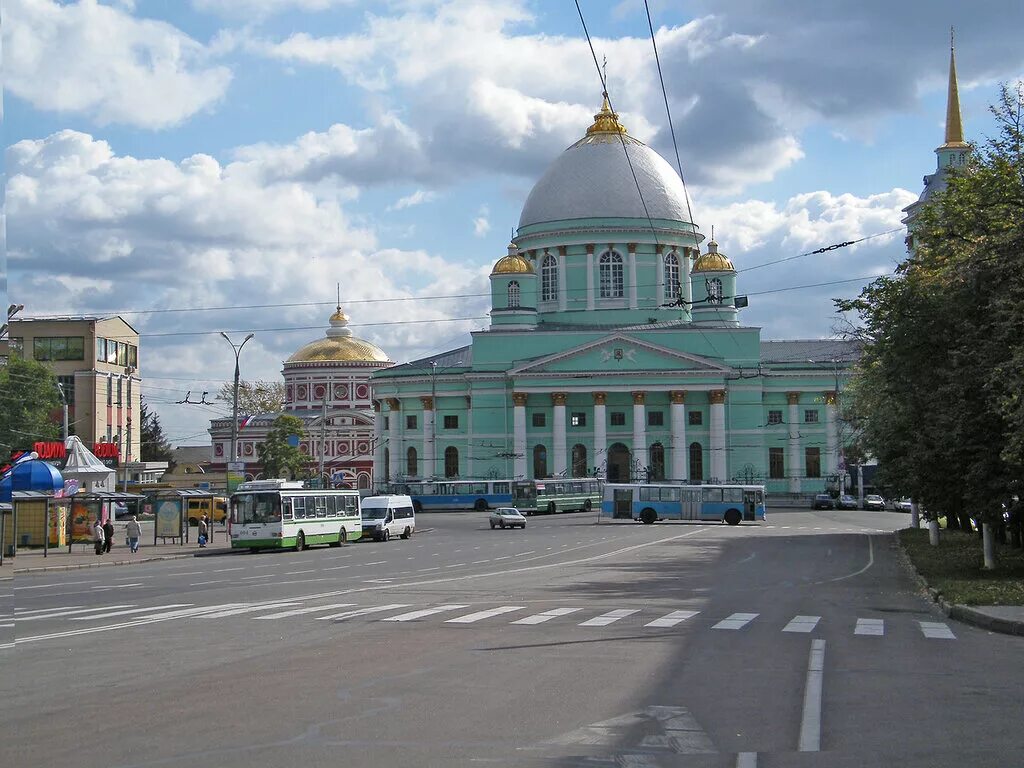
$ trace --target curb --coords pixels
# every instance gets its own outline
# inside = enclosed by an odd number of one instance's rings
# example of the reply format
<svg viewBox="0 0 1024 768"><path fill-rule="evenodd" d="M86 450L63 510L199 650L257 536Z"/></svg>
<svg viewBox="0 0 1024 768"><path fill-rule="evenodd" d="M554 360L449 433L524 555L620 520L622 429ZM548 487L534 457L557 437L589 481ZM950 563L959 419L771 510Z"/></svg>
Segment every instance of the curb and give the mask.
<svg viewBox="0 0 1024 768"><path fill-rule="evenodd" d="M222 552L191 552L179 554L160 555L113 562L107 561L62 565L51 565L23 568L14 568L13 575L58 571L65 571L103 567L113 567L130 566L144 563L184 559L192 557L208 557L238 554L240 550L226 550Z"/></svg>
<svg viewBox="0 0 1024 768"><path fill-rule="evenodd" d="M1002 634L1017 636L1024 636L1024 621L1020 621L991 616L966 605L950 603L945 599L940 591L930 586L922 575L917 571L901 543L898 535L895 535L899 557L920 586L945 615L952 619L987 630Z"/></svg>

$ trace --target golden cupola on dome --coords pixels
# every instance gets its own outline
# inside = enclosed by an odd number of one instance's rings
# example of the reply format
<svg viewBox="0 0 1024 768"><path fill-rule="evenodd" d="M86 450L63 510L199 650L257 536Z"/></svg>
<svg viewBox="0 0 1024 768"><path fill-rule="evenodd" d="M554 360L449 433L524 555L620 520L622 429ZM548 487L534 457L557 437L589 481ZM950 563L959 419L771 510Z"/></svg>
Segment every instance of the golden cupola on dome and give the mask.
<svg viewBox="0 0 1024 768"><path fill-rule="evenodd" d="M348 326L348 318L339 304L329 320L329 324L324 337L304 345L286 360L286 364L319 363L337 362L342 363L390 363L387 354L373 344L353 336Z"/></svg>
<svg viewBox="0 0 1024 768"><path fill-rule="evenodd" d="M730 259L725 254L718 252L718 243L713 239L707 243L708 250L706 253L698 257L690 273L713 272L736 272L735 268Z"/></svg>
<svg viewBox="0 0 1024 768"><path fill-rule="evenodd" d="M611 109L607 92L603 92L603 101L601 109L594 117L595 122L587 129L586 133L591 136L595 134L627 134L627 130L619 121L619 115Z"/></svg>
<svg viewBox="0 0 1024 768"><path fill-rule="evenodd" d="M529 260L519 255L517 246L513 243L510 243L507 255L498 260L495 264L492 271L491 275L512 274L533 274L534 270Z"/></svg>

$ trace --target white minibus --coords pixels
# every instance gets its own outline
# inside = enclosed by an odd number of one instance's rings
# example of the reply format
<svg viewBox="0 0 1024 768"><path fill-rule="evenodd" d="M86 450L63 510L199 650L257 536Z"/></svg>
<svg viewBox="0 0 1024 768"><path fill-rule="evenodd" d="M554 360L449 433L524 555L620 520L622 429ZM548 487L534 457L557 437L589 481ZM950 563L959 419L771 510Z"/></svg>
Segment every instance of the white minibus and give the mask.
<svg viewBox="0 0 1024 768"><path fill-rule="evenodd" d="M383 495L365 497L360 502L363 538L371 537L378 541L388 541L394 534L403 539L409 539L415 531L415 512L411 498L407 495Z"/></svg>

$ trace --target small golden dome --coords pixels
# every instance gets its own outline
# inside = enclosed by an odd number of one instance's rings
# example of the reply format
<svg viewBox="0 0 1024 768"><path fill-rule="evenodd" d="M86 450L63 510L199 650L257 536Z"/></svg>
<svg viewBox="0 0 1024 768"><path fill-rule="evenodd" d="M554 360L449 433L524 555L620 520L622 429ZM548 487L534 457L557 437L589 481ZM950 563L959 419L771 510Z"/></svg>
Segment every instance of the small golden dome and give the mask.
<svg viewBox="0 0 1024 768"><path fill-rule="evenodd" d="M496 262L492 271L491 275L508 274L534 274L534 269L528 260L516 254L511 254L503 257Z"/></svg>
<svg viewBox="0 0 1024 768"><path fill-rule="evenodd" d="M594 115L595 121L586 131L587 135L591 135L597 133L603 133L626 134L627 130L618 120L618 114L612 111L609 103L607 91L603 95L603 103L600 112Z"/></svg>
<svg viewBox="0 0 1024 768"><path fill-rule="evenodd" d="M707 272L736 272L735 267L726 255L718 252L718 243L714 240L708 241L708 252L698 257L690 273Z"/></svg>
<svg viewBox="0 0 1024 768"><path fill-rule="evenodd" d="M371 343L354 337L347 326L348 318L339 305L329 321L330 326L326 331L326 337L306 344L287 359L285 363L340 362L390 362L385 352Z"/></svg>
<svg viewBox="0 0 1024 768"><path fill-rule="evenodd" d="M333 323L336 322L340 322L347 325L348 319L347 315L343 311L340 306L339 306L334 314L332 314L329 320Z"/></svg>

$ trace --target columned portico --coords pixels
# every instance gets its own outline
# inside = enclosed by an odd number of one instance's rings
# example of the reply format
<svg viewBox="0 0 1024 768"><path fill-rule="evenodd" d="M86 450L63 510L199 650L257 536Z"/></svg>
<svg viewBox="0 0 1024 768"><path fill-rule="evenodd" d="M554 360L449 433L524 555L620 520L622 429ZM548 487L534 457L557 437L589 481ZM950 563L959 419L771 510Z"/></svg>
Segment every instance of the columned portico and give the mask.
<svg viewBox="0 0 1024 768"><path fill-rule="evenodd" d="M670 477L675 480L688 480L688 470L686 428L685 391L678 390L669 392L670 402L670 420L672 445Z"/></svg>
<svg viewBox="0 0 1024 768"><path fill-rule="evenodd" d="M826 425L826 475L832 475L838 472L837 410L837 392L827 390L824 394Z"/></svg>
<svg viewBox="0 0 1024 768"><path fill-rule="evenodd" d="M606 392L593 392L594 408L593 414L594 432L593 460L600 477L606 477L607 449Z"/></svg>
<svg viewBox="0 0 1024 768"><path fill-rule="evenodd" d="M420 462L422 467L419 473L421 477L428 478L436 476L435 461L436 457L435 440L435 414L433 397L420 397L423 409L423 442Z"/></svg>
<svg viewBox="0 0 1024 768"><path fill-rule="evenodd" d="M633 402L633 466L639 469L640 475L634 479L641 481L646 481L647 477L646 471L648 467L648 452L646 442L646 421L645 392L635 390L632 394Z"/></svg>
<svg viewBox="0 0 1024 768"><path fill-rule="evenodd" d="M566 424L566 393L551 393L553 407L552 426L552 437L553 467L552 476L558 477L567 475Z"/></svg>
<svg viewBox="0 0 1024 768"><path fill-rule="evenodd" d="M526 411L527 393L513 393L512 397L513 401L513 474L515 478L520 479L527 477L526 419Z"/></svg>
<svg viewBox="0 0 1024 768"><path fill-rule="evenodd" d="M786 473L789 479L789 493L801 493L801 482L799 440L799 402L800 392L787 392L788 412L787 420L788 426L788 457L786 469Z"/></svg>
<svg viewBox="0 0 1024 768"><path fill-rule="evenodd" d="M727 456L725 434L725 404L726 390L713 390L709 392L710 410L710 458L711 468L710 477L720 483L728 482L727 469Z"/></svg>
<svg viewBox="0 0 1024 768"><path fill-rule="evenodd" d="M390 470L391 476L390 480L397 481L401 473L405 458L402 454L402 449L400 431L400 401L396 398L388 398L387 403L389 408L388 421L388 447L390 459Z"/></svg>

